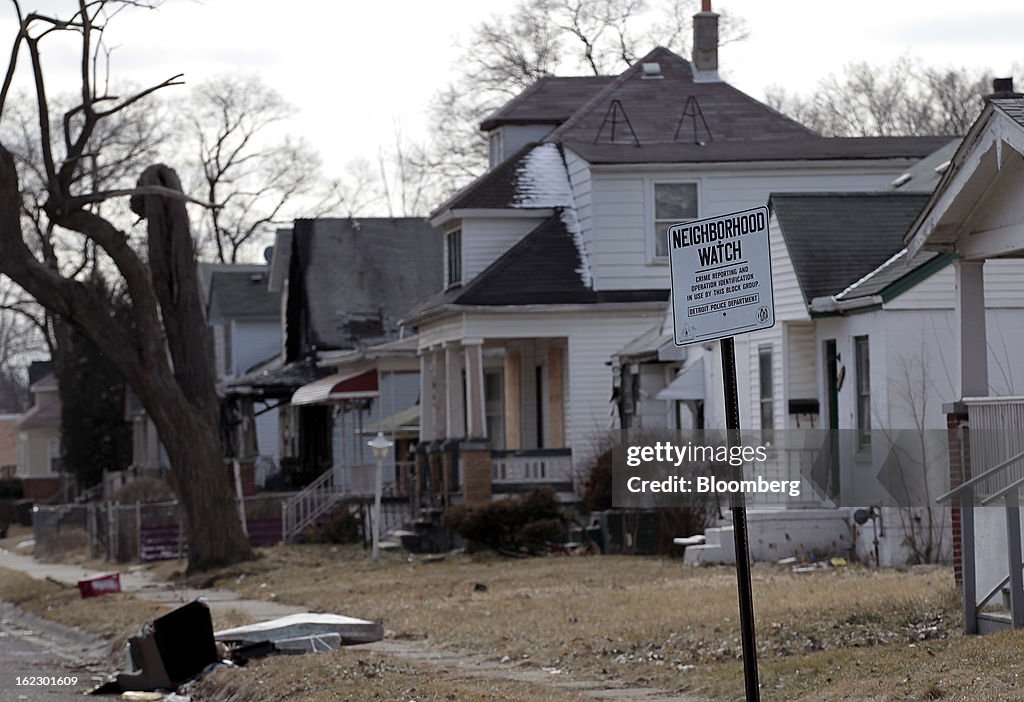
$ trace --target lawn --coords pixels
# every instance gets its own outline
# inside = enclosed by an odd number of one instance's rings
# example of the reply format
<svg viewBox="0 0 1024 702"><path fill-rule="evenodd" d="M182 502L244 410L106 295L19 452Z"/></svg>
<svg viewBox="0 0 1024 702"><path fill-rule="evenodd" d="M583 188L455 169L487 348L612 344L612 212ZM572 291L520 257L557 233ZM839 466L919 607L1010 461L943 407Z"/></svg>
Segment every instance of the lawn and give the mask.
<svg viewBox="0 0 1024 702"><path fill-rule="evenodd" d="M561 671L560 675L605 678L689 693L695 697L718 700L743 699L735 578L732 568L683 568L678 560L628 557L561 557L522 559L458 555L434 562L391 553L379 564L370 563L361 549L324 546L289 546L263 550L261 559L203 578L210 584L235 589L246 596L383 621L391 637L423 640L444 649ZM851 566L798 574L780 566L754 567L753 584L764 700L881 699L957 699L994 684L1001 695L1016 696L1018 666L1011 652L1024 640L1016 635L966 639L959 635L960 618L951 571L945 567L878 571ZM392 678L402 679L402 667L393 661ZM164 564L165 575L175 566Z"/></svg>
<svg viewBox="0 0 1024 702"><path fill-rule="evenodd" d="M698 700L743 700L742 677L734 572L731 568L683 568L678 560L628 557L558 557L526 559L455 555L436 561L389 553L376 565L358 548L309 545L262 549L261 559L200 577L204 584L235 589L243 595L383 621L392 643L410 642L455 654L440 662L351 648L315 656L270 658L237 671L221 671L202 682L194 699L303 700L528 700L560 702L588 699L565 683L578 679L657 688ZM948 568L922 568L901 572L849 566L798 574L780 566L756 566L753 575L763 700L932 700L1024 699L1019 652L1024 644L1024 632L963 638L953 579ZM124 594L81 601L75 590L0 569L0 598L33 612L106 638L115 645L165 608ZM157 576L169 577L184 564L166 563L156 566Z"/></svg>

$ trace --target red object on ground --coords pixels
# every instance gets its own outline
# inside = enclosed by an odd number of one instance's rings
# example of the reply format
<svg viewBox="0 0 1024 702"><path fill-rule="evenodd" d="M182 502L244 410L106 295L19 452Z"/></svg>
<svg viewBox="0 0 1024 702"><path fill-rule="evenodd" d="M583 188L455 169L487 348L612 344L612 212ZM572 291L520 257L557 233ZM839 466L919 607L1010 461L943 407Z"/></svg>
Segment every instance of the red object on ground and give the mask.
<svg viewBox="0 0 1024 702"><path fill-rule="evenodd" d="M120 582L119 573L115 572L80 581L77 584L82 598L87 598L122 592Z"/></svg>

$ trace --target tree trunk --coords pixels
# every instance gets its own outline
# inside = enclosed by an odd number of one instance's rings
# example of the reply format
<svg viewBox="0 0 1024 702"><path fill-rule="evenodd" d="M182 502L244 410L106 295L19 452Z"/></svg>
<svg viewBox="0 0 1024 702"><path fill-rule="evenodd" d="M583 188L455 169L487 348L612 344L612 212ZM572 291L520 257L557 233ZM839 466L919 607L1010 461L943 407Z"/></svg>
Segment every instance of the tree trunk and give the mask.
<svg viewBox="0 0 1024 702"><path fill-rule="evenodd" d="M191 405L184 406L163 402L152 418L164 443L172 469L171 473L178 499L185 511L185 529L189 546L188 573L231 564L253 558L253 552L242 529L234 499L234 488L221 454L217 411L203 410Z"/></svg>

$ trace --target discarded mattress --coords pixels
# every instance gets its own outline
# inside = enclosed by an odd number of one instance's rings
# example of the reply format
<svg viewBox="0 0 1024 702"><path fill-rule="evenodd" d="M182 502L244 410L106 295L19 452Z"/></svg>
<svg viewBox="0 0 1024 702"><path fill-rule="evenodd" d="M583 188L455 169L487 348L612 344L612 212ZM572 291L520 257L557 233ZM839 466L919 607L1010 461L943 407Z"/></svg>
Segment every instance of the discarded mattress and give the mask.
<svg viewBox="0 0 1024 702"><path fill-rule="evenodd" d="M350 645L377 642L383 638L383 627L381 623L333 614L319 613L300 613L250 625L215 632L214 637L217 641L228 642L254 643L268 641L276 643L305 638L321 638L326 641L332 639L331 634L339 636L341 645Z"/></svg>

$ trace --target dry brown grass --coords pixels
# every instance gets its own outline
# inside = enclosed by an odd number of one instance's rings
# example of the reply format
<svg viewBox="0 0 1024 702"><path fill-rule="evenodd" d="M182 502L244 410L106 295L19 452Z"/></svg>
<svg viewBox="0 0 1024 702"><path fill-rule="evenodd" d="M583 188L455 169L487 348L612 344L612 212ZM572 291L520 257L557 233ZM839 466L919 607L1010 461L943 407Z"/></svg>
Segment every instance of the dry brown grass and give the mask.
<svg viewBox="0 0 1024 702"><path fill-rule="evenodd" d="M194 698L215 702L242 700L249 702L271 702L298 700L305 702L393 700L428 702L472 701L477 702L576 702L587 699L568 691L548 688L537 684L483 678L448 669L441 676L435 669L356 649L342 649L333 652L303 657L299 665L293 657L272 657L251 663L244 669L220 670L207 677L193 690Z"/></svg>
<svg viewBox="0 0 1024 702"><path fill-rule="evenodd" d="M731 568L684 569L678 561L623 557L525 559L455 556L433 564L394 555L373 565L358 548L309 545L268 549L261 560L229 569L213 580L248 597L274 600L381 621L397 637L426 638L433 644L499 659L505 656L582 675L611 675L618 679L701 693L723 700L740 691L738 619L734 573ZM790 663L806 659L811 684L831 684L829 664L813 664L815 657L860 650L879 650L950 636L959 624L951 573L939 568L903 573L847 567L797 575L779 568L754 568L755 608L767 699L793 699L770 692L779 679L788 694Z"/></svg>

